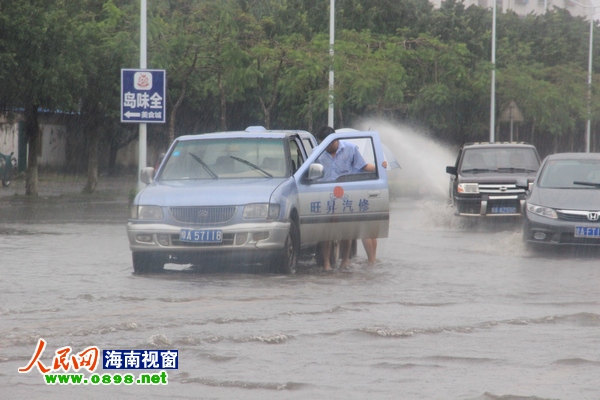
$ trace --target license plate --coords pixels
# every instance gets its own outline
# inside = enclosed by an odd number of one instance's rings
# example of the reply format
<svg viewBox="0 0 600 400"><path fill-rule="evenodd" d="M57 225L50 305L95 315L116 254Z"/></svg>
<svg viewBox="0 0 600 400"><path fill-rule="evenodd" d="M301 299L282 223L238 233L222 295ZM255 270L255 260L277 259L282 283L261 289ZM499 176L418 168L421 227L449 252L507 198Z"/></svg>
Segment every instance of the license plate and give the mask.
<svg viewBox="0 0 600 400"><path fill-rule="evenodd" d="M575 228L574 235L575 237L586 238L600 238L600 227L588 227L576 226Z"/></svg>
<svg viewBox="0 0 600 400"><path fill-rule="evenodd" d="M491 213L494 214L515 214L517 211L516 207L491 207Z"/></svg>
<svg viewBox="0 0 600 400"><path fill-rule="evenodd" d="M222 230L204 230L184 229L180 230L180 241L202 243L222 243Z"/></svg>

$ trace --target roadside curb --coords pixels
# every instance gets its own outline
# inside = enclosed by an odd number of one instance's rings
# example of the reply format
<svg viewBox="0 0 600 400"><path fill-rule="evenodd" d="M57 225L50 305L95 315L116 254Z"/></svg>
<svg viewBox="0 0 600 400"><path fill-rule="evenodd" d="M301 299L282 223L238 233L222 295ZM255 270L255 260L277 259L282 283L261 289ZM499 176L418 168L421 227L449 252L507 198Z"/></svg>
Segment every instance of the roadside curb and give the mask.
<svg viewBox="0 0 600 400"><path fill-rule="evenodd" d="M136 177L132 175L116 176L115 177L103 176L99 176L96 192L89 194L81 192L85 186L87 181L85 176L79 175L40 174L38 181L38 196L29 196L25 195L25 179L14 180L9 187L4 188L0 188L0 203L12 203L16 202L37 203L42 203L47 201L76 202L129 202L130 196L137 192L137 184Z"/></svg>

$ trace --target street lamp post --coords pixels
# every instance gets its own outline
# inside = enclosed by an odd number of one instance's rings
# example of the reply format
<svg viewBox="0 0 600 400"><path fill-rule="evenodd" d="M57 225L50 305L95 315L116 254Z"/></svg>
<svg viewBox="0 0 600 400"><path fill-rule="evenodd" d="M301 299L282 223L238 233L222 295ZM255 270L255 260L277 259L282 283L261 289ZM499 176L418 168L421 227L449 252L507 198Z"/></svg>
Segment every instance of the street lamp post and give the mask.
<svg viewBox="0 0 600 400"><path fill-rule="evenodd" d="M492 50L491 61L492 65L491 78L491 91L490 114L490 143L495 143L495 71L496 49L496 6L497 0L493 0L493 11L492 34Z"/></svg>
<svg viewBox="0 0 600 400"><path fill-rule="evenodd" d="M328 98L329 102L328 115L328 126L334 128L334 70L333 66L334 54L334 41L335 19L335 0L330 0L330 37L329 46L330 60L329 81L329 85Z"/></svg>
<svg viewBox="0 0 600 400"><path fill-rule="evenodd" d="M585 143L585 149L586 153L590 153L591 133L591 100L592 78L592 70L593 48L593 24L594 20L593 15L593 10L596 8L600 7L600 6L584 5L576 1L572 0L570 1L582 8L587 9L592 9L592 12L589 17L590 19L589 44L588 65L587 99L588 117L586 126Z"/></svg>
<svg viewBox="0 0 600 400"><path fill-rule="evenodd" d="M589 44L588 71L588 109L588 117L586 127L586 153L590 153L591 131L591 100L592 78L593 38L593 15L590 15L590 21Z"/></svg>
<svg viewBox="0 0 600 400"><path fill-rule="evenodd" d="M140 68L143 69L147 68L147 33L146 35L147 27L146 17L147 11L147 4L146 0L141 0L140 9ZM147 159L147 127L146 123L140 123L139 126L138 160L138 189L140 190L145 186L140 179L142 169L146 167Z"/></svg>

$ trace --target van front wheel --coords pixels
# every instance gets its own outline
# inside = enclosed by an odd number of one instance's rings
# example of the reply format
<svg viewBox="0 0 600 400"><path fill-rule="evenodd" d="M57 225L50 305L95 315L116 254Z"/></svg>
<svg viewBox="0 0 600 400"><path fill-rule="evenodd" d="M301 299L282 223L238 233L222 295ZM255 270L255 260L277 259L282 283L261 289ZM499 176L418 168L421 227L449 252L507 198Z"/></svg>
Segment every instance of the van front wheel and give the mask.
<svg viewBox="0 0 600 400"><path fill-rule="evenodd" d="M295 222L291 221L288 233L284 247L279 255L275 256L271 263L282 273L285 274L295 274L297 271L297 266L300 250L300 237L299 230Z"/></svg>

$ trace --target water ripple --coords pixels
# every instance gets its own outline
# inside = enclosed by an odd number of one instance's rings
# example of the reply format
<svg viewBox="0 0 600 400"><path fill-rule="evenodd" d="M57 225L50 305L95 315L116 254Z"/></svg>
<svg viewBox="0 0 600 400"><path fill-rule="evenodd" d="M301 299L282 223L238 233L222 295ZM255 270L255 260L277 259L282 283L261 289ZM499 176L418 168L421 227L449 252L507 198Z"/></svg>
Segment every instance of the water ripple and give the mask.
<svg viewBox="0 0 600 400"><path fill-rule="evenodd" d="M493 359L494 358L468 357L446 356L434 356L425 358L437 361L442 361L446 362L447 361L454 362L477 363L486 363L495 362L499 360Z"/></svg>
<svg viewBox="0 0 600 400"><path fill-rule="evenodd" d="M410 307L439 307L452 306L457 304L455 302L439 303L428 303L406 302L399 302L395 301L391 302L385 302L365 301L360 302L351 302L348 304L359 306L371 306L376 305L374 306L385 305L398 305Z"/></svg>
<svg viewBox="0 0 600 400"><path fill-rule="evenodd" d="M247 337L237 337L232 339L232 341L240 343L255 342L260 342L268 344L279 344L288 341L289 337L287 335L279 333L281 334L267 335L255 335Z"/></svg>
<svg viewBox="0 0 600 400"><path fill-rule="evenodd" d="M69 334L72 336L89 336L93 335L100 334L112 333L122 331L130 331L139 329L138 323L133 322L124 322L114 325L101 326L94 329L85 329L77 330ZM57 334L53 336L58 336Z"/></svg>
<svg viewBox="0 0 600 400"><path fill-rule="evenodd" d="M593 327L600 327L600 315L598 314L586 312L576 313L577 314L566 315L555 317L557 322L564 322L573 324L578 326Z"/></svg>
<svg viewBox="0 0 600 400"><path fill-rule="evenodd" d="M61 308L36 309L22 310L18 310L5 308L0 311L0 315L19 314L23 314L44 313L55 313L61 311Z"/></svg>
<svg viewBox="0 0 600 400"><path fill-rule="evenodd" d="M281 383L256 382L234 381L224 381L212 379L200 378L191 378L189 379L185 379L180 382L185 383L197 383L213 387L241 388L242 389L262 389L279 391L284 390L296 390L306 386L306 384L293 382Z"/></svg>
<svg viewBox="0 0 600 400"><path fill-rule="evenodd" d="M379 368L393 370L402 370L409 369L424 368L428 370L432 368L443 368L443 366L435 364L429 364L407 363L396 363L385 362L379 363L374 365L375 368Z"/></svg>
<svg viewBox="0 0 600 400"><path fill-rule="evenodd" d="M151 336L146 342L146 344L154 347L155 348L162 348L166 346L168 347L172 346L172 342L163 334L158 334Z"/></svg>
<svg viewBox="0 0 600 400"><path fill-rule="evenodd" d="M413 337L413 336L421 334L435 334L444 332L467 333L473 332L476 328L471 326L455 326L451 327L441 327L419 328L413 328L403 329L383 327L364 328L358 330L373 335L382 337L401 338ZM483 325L482 328L487 325Z"/></svg>
<svg viewBox="0 0 600 400"><path fill-rule="evenodd" d="M344 311L348 309L346 309L340 306L333 307L335 308L330 309L314 311L296 312L298 311L289 311L281 314L286 315L291 315L289 316L298 315L315 315L330 314Z"/></svg>
<svg viewBox="0 0 600 400"><path fill-rule="evenodd" d="M176 344L192 346L197 346L201 345L202 341L201 339L193 337L187 336L185 337L174 341L175 345Z"/></svg>
<svg viewBox="0 0 600 400"><path fill-rule="evenodd" d="M207 321L217 324L229 324L234 323L232 324L243 323L250 323L268 320L265 318L214 318Z"/></svg>
<svg viewBox="0 0 600 400"><path fill-rule="evenodd" d="M531 396L513 395L509 394L505 395L497 395L487 392L485 392L483 396L478 399L481 400L558 400L553 398L544 398L536 396Z"/></svg>
<svg viewBox="0 0 600 400"><path fill-rule="evenodd" d="M157 298L158 301L160 301L168 303L183 303L197 301L204 299L202 298L176 298L169 297L165 298Z"/></svg>
<svg viewBox="0 0 600 400"><path fill-rule="evenodd" d="M593 313L582 312L574 314L559 316L548 316L537 318L516 318L499 321L487 321L470 326L450 326L419 328L372 327L358 329L358 331L381 337L400 338L412 337L421 334L436 334L444 332L465 333L471 333L479 329L490 329L495 326L502 324L522 326L544 324L555 324L559 323L572 324L577 326L592 327L600 327L600 315Z"/></svg>
<svg viewBox="0 0 600 400"><path fill-rule="evenodd" d="M212 361L221 362L226 362L231 361L237 359L237 357L228 356L224 356L211 354L206 357Z"/></svg>
<svg viewBox="0 0 600 400"><path fill-rule="evenodd" d="M571 358L567 359L561 359L554 362L555 364L562 365L570 365L568 366L577 365L587 365L600 366L600 361L594 360L589 360L581 358Z"/></svg>

